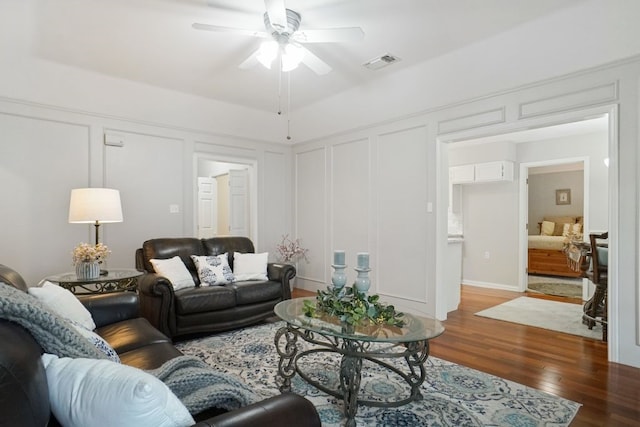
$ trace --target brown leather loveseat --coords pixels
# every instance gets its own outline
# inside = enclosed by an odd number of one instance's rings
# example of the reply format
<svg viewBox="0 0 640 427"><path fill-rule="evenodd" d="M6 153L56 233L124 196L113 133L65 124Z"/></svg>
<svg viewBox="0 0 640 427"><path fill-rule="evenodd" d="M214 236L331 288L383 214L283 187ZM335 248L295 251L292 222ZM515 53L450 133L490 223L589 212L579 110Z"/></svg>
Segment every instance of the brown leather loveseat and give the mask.
<svg viewBox="0 0 640 427"><path fill-rule="evenodd" d="M296 274L295 268L289 264L268 263L267 268L268 281L243 281L217 286L201 286L196 267L190 256L220 255L228 252L229 264L233 270L233 252L254 253L255 249L251 239L244 237L217 237L208 239L186 238L161 238L145 241L142 246L136 253L136 267L145 273L138 281L138 289L142 316L148 319L152 325L173 339L180 338L195 334L217 332L235 329L258 323L274 315L273 308L280 301L291 298L290 281ZM178 255L192 275L196 287L175 290L168 279L156 273L151 263L151 259L170 259Z"/></svg>
<svg viewBox="0 0 640 427"><path fill-rule="evenodd" d="M16 322L4 319L1 315L0 324L0 403L0 427L60 426L51 412L47 377L41 356L44 350L28 330ZM148 370L157 368L168 361L183 354L173 346L170 339L151 326L144 318L138 317L138 300L135 292L119 292L107 294L80 296L80 300L90 312L97 327L95 331L116 350L122 363L136 368ZM250 426L273 427L288 425L294 420L297 426L310 427L320 427L320 419L314 406L306 399L291 393L286 393L269 398L239 409L226 412L222 409L212 408L194 416L198 427L246 427ZM6 266L0 264L0 281L26 293L27 285L18 273ZM114 411L120 410L115 406Z"/></svg>

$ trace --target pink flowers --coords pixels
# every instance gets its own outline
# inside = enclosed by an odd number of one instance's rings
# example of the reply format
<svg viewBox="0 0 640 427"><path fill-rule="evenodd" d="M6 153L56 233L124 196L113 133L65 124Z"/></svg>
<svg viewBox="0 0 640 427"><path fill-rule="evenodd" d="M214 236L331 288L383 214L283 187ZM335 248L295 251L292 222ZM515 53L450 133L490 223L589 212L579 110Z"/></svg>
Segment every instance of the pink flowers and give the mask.
<svg viewBox="0 0 640 427"><path fill-rule="evenodd" d="M302 258L308 262L307 254L308 250L302 247L299 239L291 240L288 235L284 235L281 242L275 246L277 250L279 259L283 262L293 262L300 258Z"/></svg>

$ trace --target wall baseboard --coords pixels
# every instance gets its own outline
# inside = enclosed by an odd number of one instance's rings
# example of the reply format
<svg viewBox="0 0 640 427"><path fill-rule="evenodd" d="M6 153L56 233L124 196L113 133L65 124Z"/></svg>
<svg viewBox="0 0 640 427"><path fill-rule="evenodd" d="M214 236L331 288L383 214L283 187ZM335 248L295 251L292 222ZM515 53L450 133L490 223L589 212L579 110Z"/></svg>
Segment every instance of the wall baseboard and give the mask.
<svg viewBox="0 0 640 427"><path fill-rule="evenodd" d="M509 285L496 283L477 281L463 279L461 284L472 286L485 288L498 289L510 291L519 292L518 285Z"/></svg>

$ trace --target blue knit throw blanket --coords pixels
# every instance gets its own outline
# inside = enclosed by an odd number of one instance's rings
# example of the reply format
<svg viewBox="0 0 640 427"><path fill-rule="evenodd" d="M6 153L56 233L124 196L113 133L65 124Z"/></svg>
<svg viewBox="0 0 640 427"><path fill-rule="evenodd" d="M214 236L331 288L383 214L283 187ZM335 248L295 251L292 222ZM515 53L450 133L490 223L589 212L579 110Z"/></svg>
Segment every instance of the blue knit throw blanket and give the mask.
<svg viewBox="0 0 640 427"><path fill-rule="evenodd" d="M183 355L170 360L157 369L147 371L164 382L183 403L192 415L213 407L230 410L245 406L257 400L256 395L245 385L232 376L215 371L203 361L194 357ZM53 354L59 357L106 359L105 354L99 350L71 326L68 321L49 309L36 298L31 295L0 282L0 318L17 323L29 331L45 352Z"/></svg>

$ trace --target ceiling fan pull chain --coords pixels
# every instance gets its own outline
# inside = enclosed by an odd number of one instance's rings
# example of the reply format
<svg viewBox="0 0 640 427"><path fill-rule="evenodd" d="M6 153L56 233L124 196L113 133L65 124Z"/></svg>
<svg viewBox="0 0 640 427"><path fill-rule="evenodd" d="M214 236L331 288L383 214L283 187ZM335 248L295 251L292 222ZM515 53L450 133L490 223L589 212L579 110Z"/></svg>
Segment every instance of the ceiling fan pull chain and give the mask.
<svg viewBox="0 0 640 427"><path fill-rule="evenodd" d="M291 76L292 72L288 72L287 81L288 79L287 85L288 83L287 94L288 99L287 102L287 140L291 140L290 131L291 106Z"/></svg>
<svg viewBox="0 0 640 427"><path fill-rule="evenodd" d="M278 105L277 114L280 115L282 114L281 100L282 88L282 62L281 55L279 59L280 65L278 75Z"/></svg>

